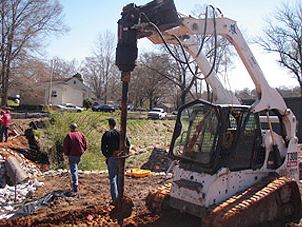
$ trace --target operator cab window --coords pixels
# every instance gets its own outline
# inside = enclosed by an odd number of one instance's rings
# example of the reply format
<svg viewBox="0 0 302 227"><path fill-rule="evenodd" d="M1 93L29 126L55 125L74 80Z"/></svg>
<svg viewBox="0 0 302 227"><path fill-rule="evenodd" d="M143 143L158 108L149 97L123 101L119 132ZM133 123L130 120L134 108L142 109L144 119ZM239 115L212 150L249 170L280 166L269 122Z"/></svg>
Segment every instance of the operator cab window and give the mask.
<svg viewBox="0 0 302 227"><path fill-rule="evenodd" d="M228 154L234 143L236 138L237 132L237 123L238 123L235 117L236 117L237 114L229 114L226 121L227 123L225 130L222 136L222 145L223 155Z"/></svg>
<svg viewBox="0 0 302 227"><path fill-rule="evenodd" d="M278 116L277 111L269 111L269 118L267 118L266 112L262 111L264 112L260 112L260 123L262 132L264 133L269 130L269 123L271 124L273 131L284 138L286 134L284 131L285 130L283 125L282 124L281 120L280 122L280 117Z"/></svg>
<svg viewBox="0 0 302 227"><path fill-rule="evenodd" d="M214 107L206 105L201 104L197 104L182 111L180 120L181 126L181 131L180 135L175 142L175 146L173 151L174 155L199 163L204 164L209 164L211 160L213 148L214 144L215 145L218 122L217 115Z"/></svg>
<svg viewBox="0 0 302 227"><path fill-rule="evenodd" d="M254 114L248 111L242 111L238 117L237 121L238 128L236 136L236 141L231 148L229 162L228 164L230 169L231 170L250 169L252 164L253 159L253 155L255 147L255 142L258 135L258 125L255 118Z"/></svg>

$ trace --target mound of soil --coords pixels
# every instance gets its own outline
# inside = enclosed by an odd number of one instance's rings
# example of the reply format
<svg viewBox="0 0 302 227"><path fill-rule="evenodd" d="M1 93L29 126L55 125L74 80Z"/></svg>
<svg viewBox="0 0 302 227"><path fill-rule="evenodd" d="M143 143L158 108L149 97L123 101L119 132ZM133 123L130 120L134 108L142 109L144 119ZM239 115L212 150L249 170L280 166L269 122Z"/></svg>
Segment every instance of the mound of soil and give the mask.
<svg viewBox="0 0 302 227"><path fill-rule="evenodd" d="M142 165L141 168L150 170L154 172L166 172L170 166L173 160L172 158L168 156L168 152L165 150L157 148L154 148L147 162Z"/></svg>
<svg viewBox="0 0 302 227"><path fill-rule="evenodd" d="M0 226L44 226L50 225L55 226L72 225L89 226L93 225L98 226L118 226L116 218L112 216L112 211L115 207L110 203L109 184L107 174L91 173L89 174L79 174L80 188L79 193L73 197L66 197L53 201L40 209L31 215L7 220L0 220ZM171 211L162 216L151 214L145 207L145 199L150 189L158 186L161 181L161 176L152 176L138 179L134 178L125 178L125 194L131 198L134 204L134 208L130 217L124 220L123 226L183 226L187 225L194 226L200 226L200 219L184 214L180 214L175 211ZM34 195L29 199L35 200L50 192L61 190L67 190L71 188L71 179L68 172L63 174L54 176L43 176L44 185L38 189Z"/></svg>

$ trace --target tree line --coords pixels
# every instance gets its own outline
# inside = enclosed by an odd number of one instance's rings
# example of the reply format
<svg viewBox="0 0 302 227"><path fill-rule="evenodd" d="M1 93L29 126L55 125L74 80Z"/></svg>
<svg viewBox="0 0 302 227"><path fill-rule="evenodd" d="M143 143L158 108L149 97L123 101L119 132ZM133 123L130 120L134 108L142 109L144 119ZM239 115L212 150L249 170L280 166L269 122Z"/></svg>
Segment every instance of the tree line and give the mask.
<svg viewBox="0 0 302 227"><path fill-rule="evenodd" d="M92 52L81 63L76 60L67 61L59 58L47 59L41 59L41 54L45 49L47 37L64 35L70 29L65 25L63 15L64 9L58 0L0 0L0 27L1 31L0 48L0 82L1 106L7 105L7 96L10 89L18 89L24 92L35 92L36 84L45 82L52 78L53 80L72 76L77 73L81 74L85 82L91 89L93 93L91 100L104 103L111 102L119 103L121 94L120 73L115 65L115 53L116 43L115 34L109 31L104 32L98 36ZM150 108L164 104L168 104L176 108L188 101L197 98L211 99L211 89L204 80L199 80L195 75L201 74L200 70L193 60L190 65L182 64L176 60L167 52L163 46L159 46L155 51L141 53L137 61L137 66L133 72L130 80L129 101L136 108ZM302 94L302 4L298 2L294 5L285 4L276 10L274 18L267 21L263 36L256 40L266 51L279 53L279 62L297 79L298 85L296 89L278 88L284 96L297 96ZM213 37L207 37L204 53L214 67L215 72L219 75L224 73L232 64L234 54L231 49L229 43L223 38L219 38L214 46ZM188 58L191 62L192 56L183 56L179 46L171 44L170 49L178 59ZM254 90L244 89L235 93L240 98L251 98L254 94ZM204 7L199 6L192 12L195 17L204 18ZM202 41L203 36L197 36L196 40Z"/></svg>

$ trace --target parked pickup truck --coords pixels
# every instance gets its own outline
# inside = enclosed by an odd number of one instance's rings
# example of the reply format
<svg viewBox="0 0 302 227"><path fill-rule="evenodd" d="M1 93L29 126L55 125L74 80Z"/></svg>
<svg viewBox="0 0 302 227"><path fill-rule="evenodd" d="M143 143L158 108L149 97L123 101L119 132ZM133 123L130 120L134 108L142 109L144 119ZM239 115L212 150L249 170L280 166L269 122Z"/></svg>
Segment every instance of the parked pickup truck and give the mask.
<svg viewBox="0 0 302 227"><path fill-rule="evenodd" d="M164 110L165 109L159 108L155 108L151 109L148 113L148 118L151 119L163 119L165 118L167 114Z"/></svg>

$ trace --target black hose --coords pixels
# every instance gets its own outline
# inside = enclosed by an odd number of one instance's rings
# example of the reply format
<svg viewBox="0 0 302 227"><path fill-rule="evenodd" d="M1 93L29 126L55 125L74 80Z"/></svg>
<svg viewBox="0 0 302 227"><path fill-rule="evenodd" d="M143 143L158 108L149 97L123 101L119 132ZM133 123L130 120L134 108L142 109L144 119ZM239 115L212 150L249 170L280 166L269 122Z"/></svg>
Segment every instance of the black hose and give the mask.
<svg viewBox="0 0 302 227"><path fill-rule="evenodd" d="M156 31L160 37L163 43L170 54L176 61L182 64L186 64L188 68L191 73L196 79L203 80L207 79L210 76L214 69L216 64L217 56L217 39L216 24L216 20L215 9L212 5L208 6L211 7L213 11L214 34L214 58L213 63L210 70L207 74L207 75L202 78L197 76L197 74L193 72L192 68L191 68L190 64L194 62L201 52L203 47L206 35L208 16L208 7L207 5L205 16L205 21L204 32L202 40L197 53L193 60L190 63L187 57L183 46L179 38L175 35L173 35L168 34L175 39L178 43L181 48L185 61L182 60L177 57L171 50L167 43L158 27L152 22L149 19L145 13L141 12L140 15L142 15L146 18L149 23Z"/></svg>

